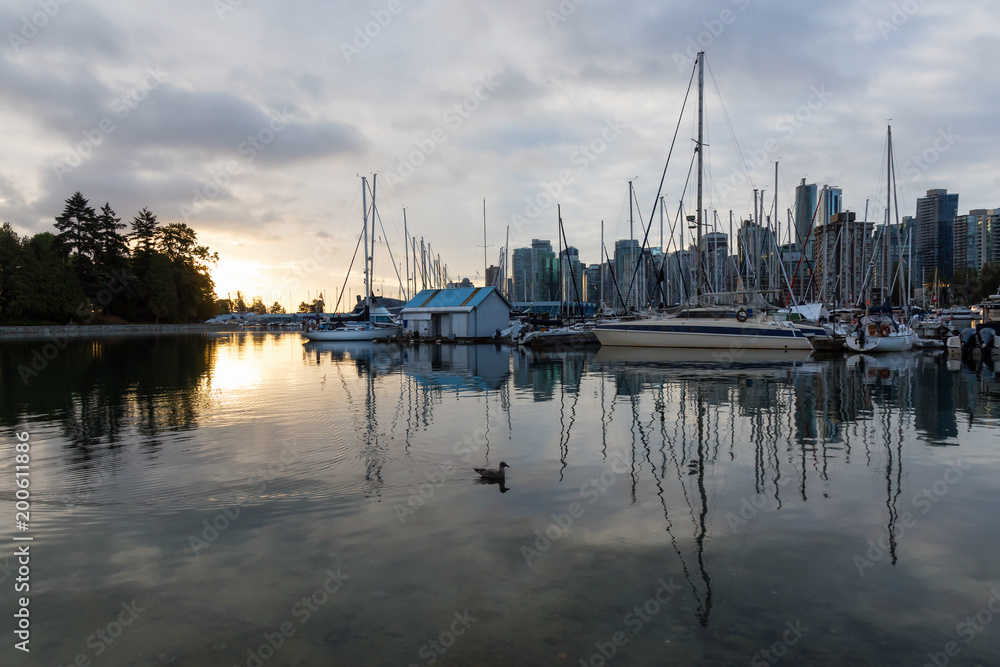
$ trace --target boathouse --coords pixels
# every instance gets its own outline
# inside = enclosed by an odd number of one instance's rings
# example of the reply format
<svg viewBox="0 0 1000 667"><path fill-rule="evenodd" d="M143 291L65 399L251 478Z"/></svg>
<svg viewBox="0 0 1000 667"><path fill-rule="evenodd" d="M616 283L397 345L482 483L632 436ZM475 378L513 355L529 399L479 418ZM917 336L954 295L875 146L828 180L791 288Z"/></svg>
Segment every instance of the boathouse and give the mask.
<svg viewBox="0 0 1000 667"><path fill-rule="evenodd" d="M437 338L486 338L494 335L496 331L506 329L509 325L511 303L494 287L461 287L445 289L426 289L419 292L403 306L399 314L404 332L422 337Z"/></svg>

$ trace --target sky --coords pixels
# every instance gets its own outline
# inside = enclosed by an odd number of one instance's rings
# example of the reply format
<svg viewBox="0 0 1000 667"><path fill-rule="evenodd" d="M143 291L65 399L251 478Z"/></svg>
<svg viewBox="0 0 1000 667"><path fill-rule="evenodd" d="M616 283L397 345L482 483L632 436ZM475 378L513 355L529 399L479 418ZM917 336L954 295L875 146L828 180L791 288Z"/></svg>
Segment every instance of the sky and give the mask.
<svg viewBox="0 0 1000 667"><path fill-rule="evenodd" d="M398 297L406 260L403 227L439 254L451 277L483 284L485 263L497 264L508 233L511 250L547 238L556 246L560 208L567 241L587 264L599 261L602 223L607 247L651 224L651 245L660 245L658 193L664 198L665 237L686 227L675 215L695 211L693 179L685 188L696 136L696 89L681 114L698 50L705 50L705 207L726 232L731 210L736 221L751 215L756 187L773 217L775 189L783 235L799 180L843 188L844 207L881 222L886 198L886 131L891 119L899 215L914 215L917 197L934 187L960 193L959 210L999 207L1000 103L1000 0L848 0L820 3L767 0L666 0L659 2L580 0L490 3L449 0L266 3L259 0L176 0L170 1L0 0L0 218L25 235L51 230L67 199L78 190L97 208L108 201L126 223L146 206L164 223L186 222L220 259L212 271L220 297L241 291L289 307L323 292L330 311L347 279L346 301L363 290L360 254L348 274L363 225L361 176L376 183L375 292ZM633 182L635 209L630 215L629 180Z"/></svg>

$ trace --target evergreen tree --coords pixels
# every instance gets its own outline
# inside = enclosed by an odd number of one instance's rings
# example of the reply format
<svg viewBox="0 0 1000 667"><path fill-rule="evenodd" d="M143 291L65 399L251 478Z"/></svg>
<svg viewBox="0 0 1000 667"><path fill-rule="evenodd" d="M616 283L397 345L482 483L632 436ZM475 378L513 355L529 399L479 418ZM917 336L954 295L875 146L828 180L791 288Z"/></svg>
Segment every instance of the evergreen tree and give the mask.
<svg viewBox="0 0 1000 667"><path fill-rule="evenodd" d="M131 232L128 237L130 241L136 241L136 253L148 254L155 248L158 234L158 225L156 216L144 207L132 220Z"/></svg>

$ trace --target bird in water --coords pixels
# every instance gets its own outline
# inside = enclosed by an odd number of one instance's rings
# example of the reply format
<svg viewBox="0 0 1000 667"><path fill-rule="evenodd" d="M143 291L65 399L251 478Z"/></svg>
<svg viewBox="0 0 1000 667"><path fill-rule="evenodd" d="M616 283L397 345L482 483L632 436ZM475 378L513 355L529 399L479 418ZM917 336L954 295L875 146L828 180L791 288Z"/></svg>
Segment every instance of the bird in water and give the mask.
<svg viewBox="0 0 1000 667"><path fill-rule="evenodd" d="M511 467L503 461L501 461L497 469L481 468L474 468L474 471L478 473L484 480L496 480L503 481L505 477L504 469Z"/></svg>

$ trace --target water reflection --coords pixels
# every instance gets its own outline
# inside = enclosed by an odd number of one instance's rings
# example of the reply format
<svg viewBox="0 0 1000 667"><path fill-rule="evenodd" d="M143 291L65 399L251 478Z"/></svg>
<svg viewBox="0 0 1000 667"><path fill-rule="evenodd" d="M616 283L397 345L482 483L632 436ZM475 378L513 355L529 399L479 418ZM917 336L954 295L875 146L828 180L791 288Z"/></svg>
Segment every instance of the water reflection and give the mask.
<svg viewBox="0 0 1000 667"><path fill-rule="evenodd" d="M215 356L216 341L182 336L70 341L36 373L25 375L25 368L38 368L36 355L45 342L6 343L0 346L0 425L11 427L36 420L57 424L73 462L83 465L121 446L131 435L141 436L144 452L152 457L161 446L160 435L168 431L190 431L199 427L199 414L206 405ZM19 381L23 373L28 382Z"/></svg>
<svg viewBox="0 0 1000 667"><path fill-rule="evenodd" d="M80 630L52 643L52 663L66 663L89 633L95 599L157 599L155 616L166 630L122 638L109 660L124 664L171 652L162 637L185 636L181 658L193 664L246 664L247 655L332 561L352 578L285 647L278 661L312 664L412 663L456 609L483 618L446 656L457 664L576 661L619 629L633 591L648 596L650 582L673 577L683 590L627 647L629 663L746 664L786 621L800 617L814 630L790 664L835 664L846 646L867 664L901 664L934 649L934 631L948 623L920 615L930 608L943 619L973 611L998 542L989 522L995 510L995 439L1000 411L1000 377L987 364L953 366L940 355L861 356L819 361L800 355L698 355L651 351L539 352L492 346L402 346L364 343L301 343L297 336L264 334L177 338L83 346L67 357L56 381L20 394L16 366L31 350L0 345L0 418L8 428L30 422L36 441L60 455L38 471L40 488L72 488L78 457L111 450L124 440L157 452L114 470L116 489L71 513L50 512L45 543L51 558L39 616ZM914 495L936 483L946 462L959 456L979 466L925 515L914 509ZM521 554L575 503L585 510L530 563ZM196 555L188 541L234 504L240 516ZM471 468L495 467L501 458L513 464L508 484L485 489ZM869 542L885 545L883 559L860 577L851 558L868 551ZM977 638L978 655L998 655L995 639ZM603 480L591 504L582 490L594 480ZM135 573L135 554L146 554L141 576ZM63 590L76 591L62 617ZM9 479L0 481L4 498L11 495ZM127 641L144 647L129 657Z"/></svg>

